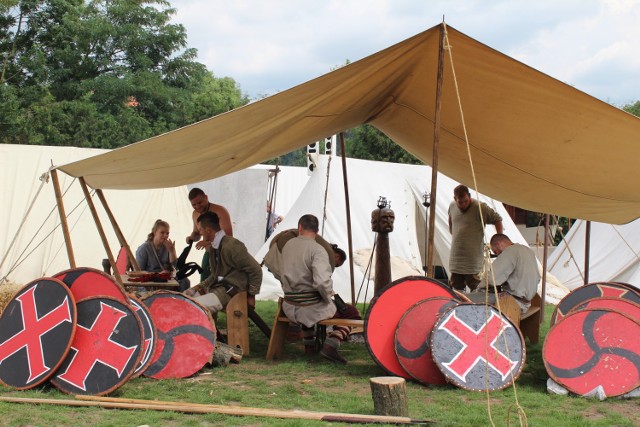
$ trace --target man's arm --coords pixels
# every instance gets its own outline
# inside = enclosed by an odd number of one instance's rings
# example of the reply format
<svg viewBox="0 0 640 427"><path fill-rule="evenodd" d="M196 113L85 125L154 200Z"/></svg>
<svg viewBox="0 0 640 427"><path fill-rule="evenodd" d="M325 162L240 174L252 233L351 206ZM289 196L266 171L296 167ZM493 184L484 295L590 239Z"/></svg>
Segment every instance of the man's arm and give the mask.
<svg viewBox="0 0 640 427"><path fill-rule="evenodd" d="M327 251L318 244L318 250L316 250L313 256L312 269L314 287L320 294L325 302L329 302L334 293L332 280L331 276L332 272L331 266L329 262L329 257Z"/></svg>
<svg viewBox="0 0 640 427"><path fill-rule="evenodd" d="M243 243L237 240L237 244L234 246L231 259L232 263L231 267L237 270L244 272L247 276L248 283L247 284L247 294L253 296L259 294L263 275L261 266L248 251Z"/></svg>
<svg viewBox="0 0 640 427"><path fill-rule="evenodd" d="M495 224L496 232L499 234L503 234L503 225L502 220L498 220L500 221L496 221Z"/></svg>
<svg viewBox="0 0 640 427"><path fill-rule="evenodd" d="M448 217L449 230L452 235L452 220L450 214Z"/></svg>
<svg viewBox="0 0 640 427"><path fill-rule="evenodd" d="M211 204L211 211L217 214L219 218L220 228L225 231L226 236L233 236L233 232L231 219L228 211L225 207L215 204Z"/></svg>
<svg viewBox="0 0 640 427"><path fill-rule="evenodd" d="M192 233L186 237L186 242L188 245L190 241L194 242L198 242L200 240L201 236L201 235L198 229L197 222L197 217L198 215L196 211L194 210L192 214L193 228Z"/></svg>

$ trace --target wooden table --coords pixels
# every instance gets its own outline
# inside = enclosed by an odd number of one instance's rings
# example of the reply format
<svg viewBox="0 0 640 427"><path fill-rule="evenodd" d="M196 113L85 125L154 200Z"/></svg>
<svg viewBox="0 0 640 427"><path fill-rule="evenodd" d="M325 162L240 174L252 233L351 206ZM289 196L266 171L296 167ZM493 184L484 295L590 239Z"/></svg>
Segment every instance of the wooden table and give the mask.
<svg viewBox="0 0 640 427"><path fill-rule="evenodd" d="M165 290L170 290L177 291L179 287L179 283L174 279L170 279L166 282L141 282L131 281L132 278L127 274L121 274L122 282L125 289L133 287L141 287L148 291L164 289Z"/></svg>

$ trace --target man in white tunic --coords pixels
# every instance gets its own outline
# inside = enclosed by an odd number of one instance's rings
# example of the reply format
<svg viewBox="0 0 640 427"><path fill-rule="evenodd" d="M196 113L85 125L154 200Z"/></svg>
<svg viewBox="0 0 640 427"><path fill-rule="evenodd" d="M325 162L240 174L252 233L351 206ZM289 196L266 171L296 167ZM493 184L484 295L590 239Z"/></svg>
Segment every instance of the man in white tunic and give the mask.
<svg viewBox="0 0 640 427"><path fill-rule="evenodd" d="M332 270L327 250L315 241L319 226L318 220L315 216L308 214L302 216L298 223L298 236L288 241L282 250L282 269L281 280L285 295L282 307L285 314L291 321L302 325L303 339L305 346L305 353L310 354L315 353L315 324L320 321L331 318L361 319L356 307L349 305L338 311L332 298L334 294L333 283L331 278ZM338 326L334 328L325 341L320 353L325 358L334 362L345 364L348 362L337 352L340 344L349 334L351 328Z"/></svg>
<svg viewBox="0 0 640 427"><path fill-rule="evenodd" d="M496 284L502 285L502 291L510 294L515 299L523 313L529 309L531 302L537 291L537 287L541 277L539 272L537 260L534 253L529 247L513 242L504 234L495 234L491 239L490 243L492 251L498 256L492 264L493 275L489 274L489 282L493 284L493 277ZM477 292L466 295L474 302L485 302L485 289L480 287ZM496 294L490 293L488 299L488 304L496 304Z"/></svg>

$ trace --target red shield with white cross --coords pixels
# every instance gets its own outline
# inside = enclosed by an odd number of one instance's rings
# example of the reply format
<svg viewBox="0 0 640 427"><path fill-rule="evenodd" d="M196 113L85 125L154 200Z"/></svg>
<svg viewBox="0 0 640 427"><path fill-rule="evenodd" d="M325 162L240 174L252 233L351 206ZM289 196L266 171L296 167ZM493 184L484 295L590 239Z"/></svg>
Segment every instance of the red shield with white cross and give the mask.
<svg viewBox="0 0 640 427"><path fill-rule="evenodd" d="M482 391L490 391L502 389L513 383L519 376L525 362L525 348L521 333L505 316L501 316L495 307L479 304L461 304L448 310L435 324L431 337L431 348L434 361L448 380L463 389Z"/></svg>
<svg viewBox="0 0 640 427"><path fill-rule="evenodd" d="M142 338L143 334L141 322L130 306L112 298L106 297L93 297L77 302L78 318L76 332L70 351L65 360L52 378L51 383L57 388L69 394L98 395L108 394L126 382L133 373L142 354Z"/></svg>
<svg viewBox="0 0 640 427"><path fill-rule="evenodd" d="M624 299L640 305L640 291L630 285L621 283L591 283L580 287L573 290L560 301L552 314L550 324L552 326L560 321L578 306L591 299L598 298L619 298Z"/></svg>
<svg viewBox="0 0 640 427"><path fill-rule="evenodd" d="M50 278L42 278L27 284L11 299L0 317L0 381L5 384L20 389L35 387L48 379L63 361L69 350L76 326L76 309L74 299L68 288L58 280Z"/></svg>

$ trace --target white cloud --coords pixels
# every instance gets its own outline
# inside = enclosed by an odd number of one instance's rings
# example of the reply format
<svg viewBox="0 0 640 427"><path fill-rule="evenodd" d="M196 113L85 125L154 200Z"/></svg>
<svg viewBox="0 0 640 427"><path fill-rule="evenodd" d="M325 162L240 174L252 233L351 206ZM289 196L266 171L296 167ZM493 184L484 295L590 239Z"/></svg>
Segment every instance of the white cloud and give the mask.
<svg viewBox="0 0 640 427"><path fill-rule="evenodd" d="M640 38L640 3L636 0L477 0L473 1L455 0L418 1L414 0L338 0L316 1L288 0L173 0L171 5L179 11L173 20L187 27L189 46L199 49L199 60L217 75L233 77L250 96L281 91L321 75L348 59L354 61L383 49L440 23L444 15L447 23L471 37L594 96L618 104L640 99L640 49L637 42Z"/></svg>

